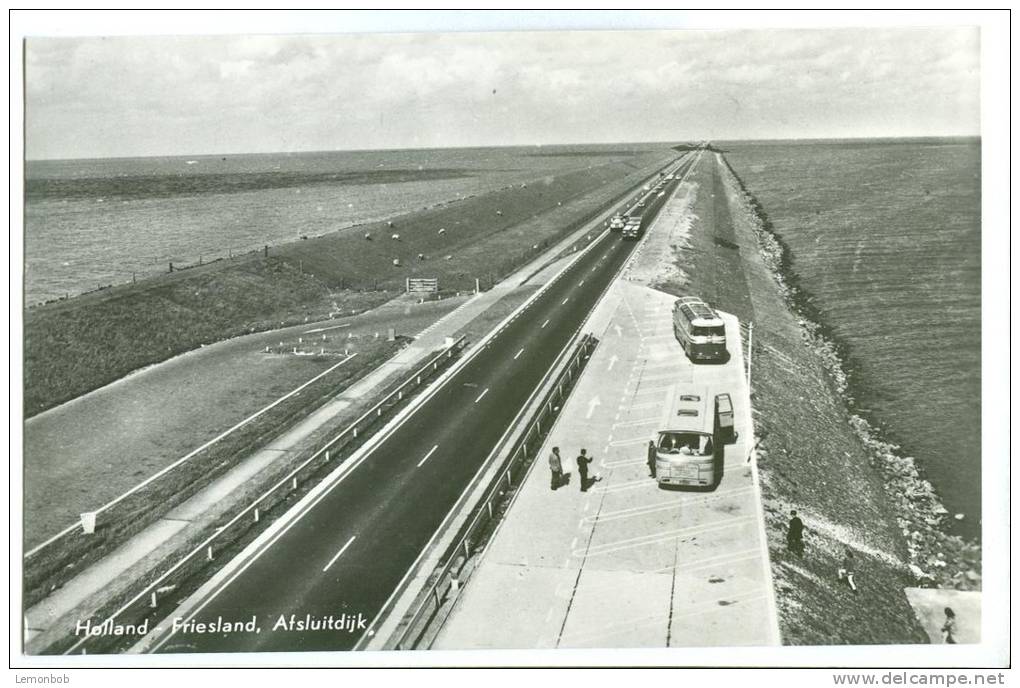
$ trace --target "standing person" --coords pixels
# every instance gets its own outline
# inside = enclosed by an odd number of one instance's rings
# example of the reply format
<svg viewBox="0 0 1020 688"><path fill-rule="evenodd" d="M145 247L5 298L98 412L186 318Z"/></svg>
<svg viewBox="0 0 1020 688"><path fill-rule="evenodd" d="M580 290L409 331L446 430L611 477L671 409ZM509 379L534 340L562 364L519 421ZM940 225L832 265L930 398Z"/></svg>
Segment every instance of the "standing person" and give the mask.
<svg viewBox="0 0 1020 688"><path fill-rule="evenodd" d="M955 612L949 607L944 608L945 617L945 621L941 629L946 644L956 644L955 634L956 632L956 623Z"/></svg>
<svg viewBox="0 0 1020 688"><path fill-rule="evenodd" d="M656 478L656 449L654 440L650 440L647 449L647 462L650 473L650 477Z"/></svg>
<svg viewBox="0 0 1020 688"><path fill-rule="evenodd" d="M588 479L588 465L591 463L592 459L586 455L586 450L582 448L579 455L576 459L580 480L580 488L582 492L586 492L589 486Z"/></svg>
<svg viewBox="0 0 1020 688"><path fill-rule="evenodd" d="M845 580L852 591L857 594L857 587L854 580L854 557L851 549L847 546L841 567L838 571L838 576L840 580Z"/></svg>
<svg viewBox="0 0 1020 688"><path fill-rule="evenodd" d="M804 550L803 535L804 525L795 509L790 512L791 517L789 521L787 535L787 549L799 557L803 556Z"/></svg>
<svg viewBox="0 0 1020 688"><path fill-rule="evenodd" d="M562 463L558 447L553 447L552 452L549 458L549 464L551 471L551 489L554 491L563 484L563 476Z"/></svg>

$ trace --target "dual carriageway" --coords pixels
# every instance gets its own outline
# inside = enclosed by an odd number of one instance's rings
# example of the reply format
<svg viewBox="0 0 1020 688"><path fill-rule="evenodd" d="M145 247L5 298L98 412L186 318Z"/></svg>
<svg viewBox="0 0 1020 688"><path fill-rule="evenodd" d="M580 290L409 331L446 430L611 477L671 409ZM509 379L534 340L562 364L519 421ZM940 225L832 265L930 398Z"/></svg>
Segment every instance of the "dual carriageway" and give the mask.
<svg viewBox="0 0 1020 688"><path fill-rule="evenodd" d="M143 641L136 650L161 653L343 650L363 647L372 637L380 621L378 617L461 497L518 417L561 353L572 345L578 331L637 246L605 230L567 268L520 308L484 345L468 353L458 369L440 387L431 389L404 422L372 440L366 451L355 455L198 591ZM626 209L628 213L642 202L646 228L680 180L698 161L699 153L690 153L666 170L665 196L653 188ZM254 631L195 631L222 627L226 624L250 624Z"/></svg>

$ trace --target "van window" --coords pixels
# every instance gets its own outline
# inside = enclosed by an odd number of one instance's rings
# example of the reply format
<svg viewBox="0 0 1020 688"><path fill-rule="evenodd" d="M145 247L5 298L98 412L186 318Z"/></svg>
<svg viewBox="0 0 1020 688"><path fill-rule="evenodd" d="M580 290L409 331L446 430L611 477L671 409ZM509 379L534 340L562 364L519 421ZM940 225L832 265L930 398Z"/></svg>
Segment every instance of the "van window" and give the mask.
<svg viewBox="0 0 1020 688"><path fill-rule="evenodd" d="M700 433L682 432L665 432L660 434L658 449L660 453L681 455L682 454L703 456L712 455L712 446L711 437Z"/></svg>
<svg viewBox="0 0 1020 688"><path fill-rule="evenodd" d="M714 336L725 337L725 330L724 326L694 326L692 329L692 336Z"/></svg>

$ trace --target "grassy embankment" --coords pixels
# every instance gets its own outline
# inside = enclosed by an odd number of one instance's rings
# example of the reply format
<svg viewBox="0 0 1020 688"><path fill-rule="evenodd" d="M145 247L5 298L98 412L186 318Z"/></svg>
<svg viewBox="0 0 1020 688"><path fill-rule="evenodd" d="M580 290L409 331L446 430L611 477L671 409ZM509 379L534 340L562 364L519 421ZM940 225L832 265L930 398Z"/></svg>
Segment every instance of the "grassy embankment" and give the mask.
<svg viewBox="0 0 1020 688"><path fill-rule="evenodd" d="M366 371L378 366L407 343L399 337L394 343L381 338L362 340L351 344L350 349L357 352L356 365L343 366L281 403L198 454L190 460L121 502L100 516L95 533L88 538L69 538L59 546L51 546L25 561L24 590L26 607L36 603L69 578L104 556L197 492L331 399L358 379ZM278 462L289 468L291 462ZM331 361L338 360L328 352Z"/></svg>
<svg viewBox="0 0 1020 688"><path fill-rule="evenodd" d="M924 643L927 637L915 619L902 589L914 583L906 567L909 554L897 520L898 515L885 490L883 472L874 466L869 450L853 428L851 415L827 367L825 352L801 315L794 312L785 283L776 280L775 265L766 262L760 241L768 239L758 213L726 166L716 165L715 155L707 155L691 180L698 185L692 211L695 217L688 246L677 246L677 264L688 280L660 286L678 294L695 294L755 325L752 391L766 524L782 634L785 644ZM798 509L807 526L806 553L802 559L785 552L785 531L790 509ZM847 546L855 553L860 592L855 596L835 575Z"/></svg>
<svg viewBox="0 0 1020 688"><path fill-rule="evenodd" d="M407 214L388 223L380 222L268 249L268 256L257 252L28 309L25 315L25 413L27 417L114 381L134 370L206 344L242 334L369 309L402 291L407 276L438 277L445 291L470 290L478 277L484 289L584 222L673 155L666 149L538 179L533 182Z"/></svg>

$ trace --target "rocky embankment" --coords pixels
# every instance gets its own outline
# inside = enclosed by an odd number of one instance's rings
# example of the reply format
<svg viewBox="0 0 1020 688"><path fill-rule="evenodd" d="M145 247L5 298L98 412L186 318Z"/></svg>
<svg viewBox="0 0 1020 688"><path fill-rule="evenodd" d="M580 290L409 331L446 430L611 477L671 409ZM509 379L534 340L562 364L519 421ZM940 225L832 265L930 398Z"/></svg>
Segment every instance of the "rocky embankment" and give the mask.
<svg viewBox="0 0 1020 688"><path fill-rule="evenodd" d="M909 557L907 566L918 585L933 585L964 590L979 590L981 581L981 547L947 531L949 514L929 481L923 478L913 458L900 454L898 446L882 439L877 429L855 411L856 402L849 384L841 350L810 305L810 298L796 285L796 276L790 269L787 249L773 231L765 211L727 164L731 185L730 192L751 210L750 223L760 246L762 257L786 303L797 316L805 342L824 366L834 390L843 400L849 413L848 422L867 451L870 464L882 473L887 497L896 513L897 524L906 540Z"/></svg>
<svg viewBox="0 0 1020 688"><path fill-rule="evenodd" d="M749 324L753 323L752 395L767 533L782 634L785 644L879 644L928 642L903 592L907 586L936 585L969 588L980 583L980 549L944 532L946 514L930 485L919 474L911 459L900 456L856 413L838 347L814 316L788 267L785 249L772 231L766 214L721 156L707 151L672 204L690 217L678 218L659 248L671 257L671 270L657 271L657 287L674 294L695 294L741 319L746 352ZM806 525L804 556L786 551L787 526L791 511L796 509ZM837 574L847 550L854 554L858 591L855 595Z"/></svg>

